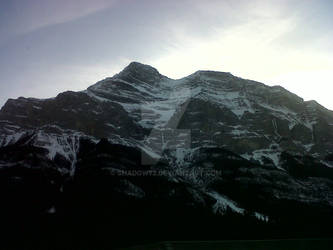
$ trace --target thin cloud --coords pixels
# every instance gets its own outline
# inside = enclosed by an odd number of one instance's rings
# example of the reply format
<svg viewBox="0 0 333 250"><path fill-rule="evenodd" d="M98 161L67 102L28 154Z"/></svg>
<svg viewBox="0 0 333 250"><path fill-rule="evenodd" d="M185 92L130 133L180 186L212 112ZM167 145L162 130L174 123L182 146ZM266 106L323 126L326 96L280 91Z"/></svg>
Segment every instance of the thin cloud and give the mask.
<svg viewBox="0 0 333 250"><path fill-rule="evenodd" d="M21 34L28 33L46 26L67 22L74 20L112 6L117 0L96 0L92 1L88 0L59 0L55 1L51 0L34 0L24 1L12 0L2 4L0 19L0 30L3 35L0 42L3 43L13 37Z"/></svg>
<svg viewBox="0 0 333 250"><path fill-rule="evenodd" d="M6 13L0 20L19 30L26 17L34 13L36 17L34 22L38 24L33 30L15 37L8 43L3 43L0 49L0 72L2 76L0 87L0 104L8 98L26 95L41 97L55 95L61 91L70 89L77 90L82 89L106 76L111 76L132 60L139 61L155 66L164 74L170 77L179 78L190 74L199 69L206 69L228 71L236 75L270 84L279 84L301 95L306 92L293 88L306 79L301 78L299 72L312 72L309 78L313 79L315 74L326 72L323 77L318 75L317 79L328 82L333 71L332 32L329 26L332 18L327 10L333 5L326 1L223 1L214 0L210 1L191 0L177 1L155 1L151 0L135 1L126 0L113 2L111 7L101 0L100 5L86 0L80 9L73 9L63 13L57 13L45 20L45 13L39 13L35 9L22 16L21 20L13 21L18 13ZM41 8L61 10L65 6L63 2L52 1L52 4ZM302 89L308 89L310 94L314 85L308 82ZM320 95L313 96L304 95L305 99L313 99ZM324 102L326 106L333 108L333 103ZM25 1L34 4L37 0Z"/></svg>

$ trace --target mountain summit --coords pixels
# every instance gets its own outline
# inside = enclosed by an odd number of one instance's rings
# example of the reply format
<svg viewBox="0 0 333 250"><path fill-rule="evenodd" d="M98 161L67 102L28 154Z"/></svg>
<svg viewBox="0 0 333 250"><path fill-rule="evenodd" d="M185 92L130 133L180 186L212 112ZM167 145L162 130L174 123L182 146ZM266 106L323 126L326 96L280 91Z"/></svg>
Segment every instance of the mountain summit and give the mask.
<svg viewBox="0 0 333 250"><path fill-rule="evenodd" d="M7 101L0 113L0 118L3 125L0 132L0 145L6 146L15 142L29 130L36 130L43 126L59 126L59 129L69 129L98 139L104 137L115 142L135 147L139 145L154 154L154 150L142 144L152 131L161 131L169 124L174 124L175 129L190 130L191 143L190 148L214 146L226 148L249 160L262 163L265 158L278 168L282 167L281 153L286 152L296 155L308 155L324 161L333 151L333 112L329 111L315 102L305 102L301 98L279 86L270 87L260 83L239 78L228 73L209 71L200 71L179 80L172 80L162 75L153 67L136 62L132 62L120 73L96 83L83 92L63 92L55 98L43 100L22 98Z"/></svg>
<svg viewBox="0 0 333 250"><path fill-rule="evenodd" d="M136 62L132 62L118 74L100 81L81 92L67 91L49 99L20 98L8 100L0 112L0 175L3 185L2 190L11 190L14 185L20 197L42 196L38 205L25 199L16 207L15 214L26 213L18 208L25 207L37 216L43 211L55 213L59 210L65 218L72 218L74 210L83 214L91 209L98 215L102 210L107 219L116 218L108 214L108 209L116 214L139 216L140 211L150 211L152 215L144 214L152 222L159 219L153 215L158 211L169 218L173 212L184 219L186 231L193 232L185 220L191 221L204 211L205 215L200 222L206 228L222 220L233 225L234 221L223 219L228 215L239 223L243 219L249 223L252 219L277 226L286 225L292 221L302 228L302 216L319 215L315 218L309 217L309 223L317 227L319 222L332 223L328 218L333 208L333 113L315 102L308 102L279 86L270 87L261 83L236 77L229 73L209 71L198 71L190 76L175 80L162 75L153 67ZM4 194L10 211L13 198L9 193ZM179 221L161 221L161 225L168 225ZM96 207L85 208L86 204L95 204ZM133 209L123 210L127 203Z"/></svg>
<svg viewBox="0 0 333 250"><path fill-rule="evenodd" d="M136 79L137 83L142 82L153 83L157 81L159 81L165 77L160 74L157 69L156 69L149 65L144 64L137 62L131 62L128 66L123 69L120 73L115 75L114 78L119 78L125 80L131 80Z"/></svg>

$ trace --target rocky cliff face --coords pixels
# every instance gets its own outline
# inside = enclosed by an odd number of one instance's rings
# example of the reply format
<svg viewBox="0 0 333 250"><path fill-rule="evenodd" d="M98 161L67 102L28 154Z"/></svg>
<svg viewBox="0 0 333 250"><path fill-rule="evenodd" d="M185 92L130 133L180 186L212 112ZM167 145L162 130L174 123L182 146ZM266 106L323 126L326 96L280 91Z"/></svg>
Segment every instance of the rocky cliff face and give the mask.
<svg viewBox="0 0 333 250"><path fill-rule="evenodd" d="M157 206L164 214L166 207L181 208L185 211L205 211L216 219L230 212L244 217L250 216L263 223L286 223L291 218L306 216L313 222L310 215L321 213L325 221L333 212L333 113L314 101L308 102L279 86L270 87L260 83L235 77L229 73L206 71L198 71L185 78L174 80L162 75L153 67L133 62L117 75L103 80L80 92L64 92L51 99L18 98L8 100L0 112L0 174L3 181L3 192L9 201L8 210L12 207L13 197L8 193L13 189L31 197L43 197L36 203L23 198L19 207L26 206L37 214L42 213L61 214L66 217L76 208L86 211L83 204L90 202L100 208L104 206L118 211L129 200L134 207ZM15 214L23 212L19 208ZM83 191L88 195L84 199Z"/></svg>
<svg viewBox="0 0 333 250"><path fill-rule="evenodd" d="M81 92L65 92L52 99L41 100L29 98L9 99L0 112L1 124L1 145L5 146L15 142L28 130L35 130L45 126L58 126L58 129L70 129L97 138L108 138L113 142L145 147L153 153L161 153L159 149L151 149L146 139L153 140L155 135L170 130L187 130L190 141L189 149L211 146L223 147L243 156L244 158L262 163L264 158L271 160L276 167L280 167L281 153L286 151L296 155L310 155L322 160L333 153L333 113L313 101L307 102L279 86L270 87L260 83L239 78L227 73L207 71L199 71L183 79L173 80L159 74L157 70L149 66L137 63L132 63L121 72L113 77L101 81ZM167 147L170 141L165 141Z"/></svg>

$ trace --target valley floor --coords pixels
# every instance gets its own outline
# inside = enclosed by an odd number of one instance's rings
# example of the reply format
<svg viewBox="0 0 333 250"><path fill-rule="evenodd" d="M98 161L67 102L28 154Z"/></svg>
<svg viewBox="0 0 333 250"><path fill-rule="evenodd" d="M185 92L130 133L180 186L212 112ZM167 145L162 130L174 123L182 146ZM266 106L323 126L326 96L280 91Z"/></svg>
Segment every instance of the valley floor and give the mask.
<svg viewBox="0 0 333 250"><path fill-rule="evenodd" d="M121 248L118 250L151 250L155 249L176 250L194 250L192 249L201 250L264 250L326 250L332 249L333 239L289 239L285 240L250 240L228 241L180 241L162 242L126 248Z"/></svg>

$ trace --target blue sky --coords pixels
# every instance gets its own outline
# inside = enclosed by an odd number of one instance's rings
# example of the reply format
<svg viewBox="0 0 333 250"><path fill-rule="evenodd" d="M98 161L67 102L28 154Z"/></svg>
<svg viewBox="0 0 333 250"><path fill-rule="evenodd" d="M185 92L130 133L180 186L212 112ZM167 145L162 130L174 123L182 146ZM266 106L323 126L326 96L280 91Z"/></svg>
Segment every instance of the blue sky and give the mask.
<svg viewBox="0 0 333 250"><path fill-rule="evenodd" d="M139 61L156 67L161 73L173 78L179 78L190 74L199 69L207 69L230 72L238 76L263 82L270 85L280 85L308 100L313 99L333 110L333 100L330 89L333 84L333 1L326 0L249 0L204 0L163 1L155 0L20 0L2 0L0 6L0 107L9 98L15 98L20 96L44 98L54 96L58 93L67 90L82 90L101 79L115 74L132 61Z"/></svg>

